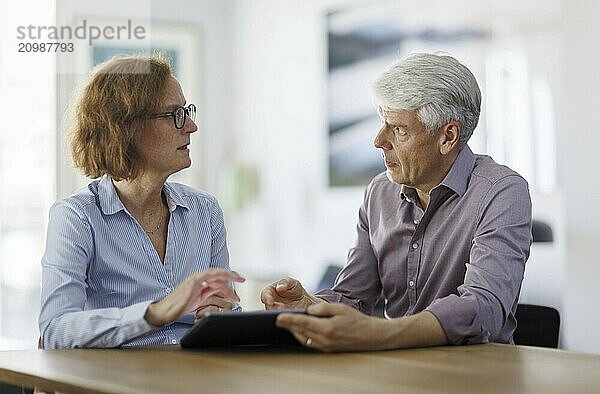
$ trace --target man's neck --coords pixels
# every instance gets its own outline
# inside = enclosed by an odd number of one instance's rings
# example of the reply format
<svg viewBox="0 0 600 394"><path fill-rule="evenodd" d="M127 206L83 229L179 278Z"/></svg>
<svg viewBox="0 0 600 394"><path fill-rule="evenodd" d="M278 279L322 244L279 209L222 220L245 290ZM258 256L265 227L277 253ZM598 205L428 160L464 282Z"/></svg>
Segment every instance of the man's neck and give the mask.
<svg viewBox="0 0 600 394"><path fill-rule="evenodd" d="M417 193L418 199L423 210L424 211L425 211L429 203L430 198L429 193L430 192L424 192L418 189L415 189Z"/></svg>
<svg viewBox="0 0 600 394"><path fill-rule="evenodd" d="M441 162L431 179L431 181L426 184L415 187L422 209L426 210L430 200L430 194L431 190L440 184L444 179L450 170L455 161L458 156L459 152L458 151L444 158L446 159Z"/></svg>

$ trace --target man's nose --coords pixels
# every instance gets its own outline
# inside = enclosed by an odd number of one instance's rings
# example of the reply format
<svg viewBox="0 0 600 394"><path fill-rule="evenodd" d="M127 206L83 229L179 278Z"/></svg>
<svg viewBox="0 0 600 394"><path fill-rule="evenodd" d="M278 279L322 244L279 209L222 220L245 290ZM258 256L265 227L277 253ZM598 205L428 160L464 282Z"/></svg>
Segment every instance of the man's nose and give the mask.
<svg viewBox="0 0 600 394"><path fill-rule="evenodd" d="M374 146L377 148L385 150L390 150L392 149L392 145L388 140L386 137L385 133L385 129L382 127L377 134L374 140Z"/></svg>

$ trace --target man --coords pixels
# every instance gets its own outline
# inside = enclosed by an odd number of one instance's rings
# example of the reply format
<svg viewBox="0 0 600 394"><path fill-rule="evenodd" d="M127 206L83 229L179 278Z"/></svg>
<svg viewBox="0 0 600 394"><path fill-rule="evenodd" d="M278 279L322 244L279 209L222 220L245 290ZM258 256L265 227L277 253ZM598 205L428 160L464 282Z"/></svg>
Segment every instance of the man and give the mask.
<svg viewBox="0 0 600 394"><path fill-rule="evenodd" d="M308 315L282 314L277 319L278 326L289 329L302 344L325 351L374 350L453 344L470 344L492 342L513 343L512 335L516 326L515 311L531 240L531 204L527 182L515 172L496 163L488 156L474 155L466 144L477 124L480 112L481 94L475 78L466 67L450 56L416 54L392 64L373 84L382 126L373 143L380 150L388 171L375 177L367 187L359 214L356 243L349 252L346 266L340 273L333 288L314 295L307 292L297 280L287 277L264 288L260 298L267 308L307 308ZM380 294L384 296L386 320L369 316Z"/></svg>

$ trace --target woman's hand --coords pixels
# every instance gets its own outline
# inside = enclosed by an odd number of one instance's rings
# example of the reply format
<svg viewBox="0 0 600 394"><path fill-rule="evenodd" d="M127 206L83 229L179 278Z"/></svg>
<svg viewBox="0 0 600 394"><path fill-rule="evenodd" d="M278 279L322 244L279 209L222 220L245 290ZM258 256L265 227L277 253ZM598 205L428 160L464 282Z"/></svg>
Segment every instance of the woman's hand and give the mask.
<svg viewBox="0 0 600 394"><path fill-rule="evenodd" d="M216 295L230 302L239 302L239 298L230 285L231 282L243 282L246 280L235 272L219 269L211 269L190 276L183 282L169 295L160 301L150 304L146 311L145 318L148 323L154 326L162 326L174 322L183 315L196 310L206 304L207 300Z"/></svg>
<svg viewBox="0 0 600 394"><path fill-rule="evenodd" d="M196 320L200 319L203 315L209 312L216 312L231 311L236 304L219 294L210 297L205 300L200 307L196 310L195 315Z"/></svg>

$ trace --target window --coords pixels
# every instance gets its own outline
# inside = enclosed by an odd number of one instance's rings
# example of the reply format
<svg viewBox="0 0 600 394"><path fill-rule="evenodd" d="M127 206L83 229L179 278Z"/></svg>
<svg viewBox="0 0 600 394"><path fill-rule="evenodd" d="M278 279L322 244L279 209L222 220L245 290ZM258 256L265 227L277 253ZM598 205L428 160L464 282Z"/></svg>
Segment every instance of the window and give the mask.
<svg viewBox="0 0 600 394"><path fill-rule="evenodd" d="M485 112L487 116L486 130L487 138L487 151L497 162L505 163L525 177L533 188L544 193L551 193L556 187L555 123L552 92L546 79L539 75L532 75L526 55L517 51L499 50L488 56L486 63L486 83Z"/></svg>
<svg viewBox="0 0 600 394"><path fill-rule="evenodd" d="M38 335L37 320L39 305L40 261L43 251L48 210L55 196L55 115L54 111L55 93L54 73L55 57L52 53L17 53L18 42L25 42L16 39L16 26L33 24L48 25L53 23L52 5L37 3L33 6L20 3L17 10L15 2L9 2L7 12L0 13L0 24L2 28L2 37L11 37L0 42L0 107L2 111L0 134L0 350L12 349L35 348Z"/></svg>

